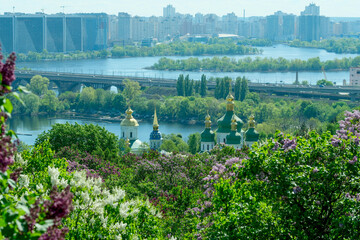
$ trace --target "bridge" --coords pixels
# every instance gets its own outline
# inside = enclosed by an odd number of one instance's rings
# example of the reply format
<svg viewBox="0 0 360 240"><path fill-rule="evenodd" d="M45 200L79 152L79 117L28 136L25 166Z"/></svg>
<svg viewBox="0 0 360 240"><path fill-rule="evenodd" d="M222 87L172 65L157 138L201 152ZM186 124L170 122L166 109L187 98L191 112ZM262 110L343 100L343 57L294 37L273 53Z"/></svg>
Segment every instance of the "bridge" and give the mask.
<svg viewBox="0 0 360 240"><path fill-rule="evenodd" d="M18 70L15 72L17 79L14 83L15 87L19 85L26 85L34 75L40 75L49 79L51 83L56 85L60 93L67 91L75 91L79 90L81 86L90 86L94 88L102 88L107 90L114 86L120 89L124 87L123 81L126 79L130 79L139 82L140 86L145 87L163 87L176 88L176 79L169 79L150 77L117 76L90 74L64 73L37 71ZM305 85L279 84L273 84L251 83L248 84L250 92L260 92L270 94L283 95L316 98L327 98L335 100L342 99L346 99L354 101L360 100L360 87L348 86L327 86ZM211 90L215 89L216 83L208 80L208 89Z"/></svg>

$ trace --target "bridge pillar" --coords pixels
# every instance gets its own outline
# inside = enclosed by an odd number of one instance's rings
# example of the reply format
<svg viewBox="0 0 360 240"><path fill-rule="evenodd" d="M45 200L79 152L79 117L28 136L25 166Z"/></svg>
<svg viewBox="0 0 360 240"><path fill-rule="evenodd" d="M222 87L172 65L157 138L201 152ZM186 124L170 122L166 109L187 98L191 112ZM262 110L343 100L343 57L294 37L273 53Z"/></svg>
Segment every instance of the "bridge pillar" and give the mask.
<svg viewBox="0 0 360 240"><path fill-rule="evenodd" d="M68 82L54 81L58 88L59 94L63 93L67 91L74 91L72 92L80 91L81 85L82 84L72 82Z"/></svg>

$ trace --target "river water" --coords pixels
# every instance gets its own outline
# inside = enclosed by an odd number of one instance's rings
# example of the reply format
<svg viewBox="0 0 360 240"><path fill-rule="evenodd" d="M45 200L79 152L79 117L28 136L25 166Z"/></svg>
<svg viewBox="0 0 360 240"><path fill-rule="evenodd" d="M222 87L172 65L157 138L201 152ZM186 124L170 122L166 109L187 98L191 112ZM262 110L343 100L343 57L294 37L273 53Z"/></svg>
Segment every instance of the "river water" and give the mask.
<svg viewBox="0 0 360 240"><path fill-rule="evenodd" d="M138 57L134 58L100 59L76 60L68 61L32 62L18 63L17 67L27 67L35 70L61 72L82 73L91 74L120 75L142 77L150 77L176 79L181 74L189 74L192 79L200 79L201 75L205 74L209 77L222 77L227 76L234 79L239 76L245 76L253 82L266 83L278 83L282 81L284 83L293 83L295 80L295 72L273 73L245 72L246 73L234 72L198 72L176 71L165 71L149 70L144 68L151 66L158 61L161 57ZM304 60L315 57L319 57L323 61L336 59L340 59L344 57L355 57L359 55L355 54L342 54L330 53L321 49L299 48L294 48L284 45L278 45L271 47L262 47L263 55L251 55L252 58L259 57L271 57L275 58L282 57L286 59L300 59ZM349 71L341 71L339 72L327 72L326 74L329 81L335 82L341 86L345 78L349 82ZM315 84L317 80L325 78L322 72L299 72L299 81L307 80L310 84ZM228 56L237 59L248 57L243 55ZM189 57L180 57L168 57L172 59L184 59ZM200 59L214 56L201 56Z"/></svg>
<svg viewBox="0 0 360 240"><path fill-rule="evenodd" d="M14 116L7 121L9 127L17 133L20 140L25 143L29 145L33 145L36 139L39 134L50 129L53 124L60 123L64 123L68 122L72 124L76 122L80 124L97 124L120 137L121 130L119 122L112 122L92 120L88 120L70 119L65 117L49 118L45 116L27 117L21 116ZM161 133L168 134L174 133L177 134L181 134L184 140L187 141L190 134L203 131L204 126L200 125L188 125L177 123L167 123L163 122L159 118L159 129ZM138 136L141 141L145 142L149 142L149 137L152 130L152 122L139 121L139 125Z"/></svg>

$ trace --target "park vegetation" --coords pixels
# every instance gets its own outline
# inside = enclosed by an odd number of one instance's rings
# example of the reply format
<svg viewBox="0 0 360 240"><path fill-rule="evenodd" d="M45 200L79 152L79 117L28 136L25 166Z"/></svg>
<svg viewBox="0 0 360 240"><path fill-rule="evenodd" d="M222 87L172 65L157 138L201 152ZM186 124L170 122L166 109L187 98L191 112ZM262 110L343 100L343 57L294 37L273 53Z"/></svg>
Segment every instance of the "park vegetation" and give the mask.
<svg viewBox="0 0 360 240"><path fill-rule="evenodd" d="M198 59L200 58L193 57L185 59L178 59L176 60L164 57L160 59L154 65L149 67L149 69L158 70L166 70L175 71L179 70L186 71L203 71L226 72L278 72L301 71L320 71L324 68L326 70L347 70L351 67L356 67L360 66L360 56L353 58L345 58L325 61L321 61L319 57L313 58L309 58L308 60L294 59L286 59L281 57L277 58L266 58L256 57L254 58L248 57L237 59L224 56L225 57L217 57Z"/></svg>
<svg viewBox="0 0 360 240"><path fill-rule="evenodd" d="M149 151L138 157L127 152L127 146L117 144L117 137L96 126L60 124L39 137L34 147L18 152L14 134L4 128L14 108L8 95L19 96L12 91L15 55L8 62L0 67L1 76L0 103L1 118L0 149L0 239L127 239L339 239L355 239L359 236L360 200L360 167L358 157L360 153L360 111L346 112L335 134L307 130L297 136L278 132L273 137L254 144L252 149L236 150L232 147L218 146L209 153L193 154L175 152L167 154ZM105 137L109 143L104 144Z"/></svg>
<svg viewBox="0 0 360 240"><path fill-rule="evenodd" d="M326 39L319 41L306 42L306 41L295 40L290 42L289 45L293 47L298 47L315 48L324 49L329 52L333 52L341 54L342 53L346 53L359 54L360 52L360 40L356 38L333 38L331 39Z"/></svg>

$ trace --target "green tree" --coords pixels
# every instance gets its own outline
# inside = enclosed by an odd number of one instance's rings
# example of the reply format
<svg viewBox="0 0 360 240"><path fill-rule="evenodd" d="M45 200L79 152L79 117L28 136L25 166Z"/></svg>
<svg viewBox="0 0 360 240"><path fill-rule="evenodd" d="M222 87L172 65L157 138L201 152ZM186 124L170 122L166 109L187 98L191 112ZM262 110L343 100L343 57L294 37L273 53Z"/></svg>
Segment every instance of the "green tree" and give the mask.
<svg viewBox="0 0 360 240"><path fill-rule="evenodd" d="M191 134L190 133L189 138L187 143L189 147L189 152L193 154L195 154L199 152L200 150L200 142L201 138L199 133L193 133L195 134Z"/></svg>
<svg viewBox="0 0 360 240"><path fill-rule="evenodd" d="M316 85L321 86L319 85L324 86L333 86L333 83L330 81L323 79L319 80L318 80L316 84Z"/></svg>
<svg viewBox="0 0 360 240"><path fill-rule="evenodd" d="M185 96L185 87L184 78L183 74L180 74L177 80L177 86L176 84L177 91L177 95L180 96Z"/></svg>
<svg viewBox="0 0 360 240"><path fill-rule="evenodd" d="M226 92L226 90L225 81L223 77L220 82L220 88L219 92L220 98L225 99L227 97Z"/></svg>
<svg viewBox="0 0 360 240"><path fill-rule="evenodd" d="M203 74L201 77L200 92L201 97L205 97L207 93L207 83L206 76Z"/></svg>
<svg viewBox="0 0 360 240"><path fill-rule="evenodd" d="M49 79L45 77L43 77L39 75L36 75L32 77L30 81L30 84L27 85L27 87L30 91L39 96L41 96L47 93L49 84Z"/></svg>
<svg viewBox="0 0 360 240"><path fill-rule="evenodd" d="M225 98L224 96L225 99L227 97L230 92L231 94L232 88L232 79L228 77L224 77L224 83L225 85L224 90L225 90L224 94Z"/></svg>
<svg viewBox="0 0 360 240"><path fill-rule="evenodd" d="M112 103L113 108L121 112L123 112L125 109L127 105L126 100L126 99L123 94L119 93L117 94L116 94Z"/></svg>
<svg viewBox="0 0 360 240"><path fill-rule="evenodd" d="M124 82L124 89L122 93L126 98L130 101L134 99L140 95L141 95L141 88L138 82L134 81L132 81L129 79L125 79Z"/></svg>
<svg viewBox="0 0 360 240"><path fill-rule="evenodd" d="M54 113L58 111L63 110L61 102L59 102L58 98L57 98L55 93L52 91L48 90L46 94L44 94L40 102L40 111L50 113Z"/></svg>
<svg viewBox="0 0 360 240"><path fill-rule="evenodd" d="M64 147L70 147L78 150L82 152L86 152L91 153L99 148L104 152L108 148L111 152L118 151L119 147L118 137L114 134L108 131L104 128L97 125L89 124L81 125L77 123L73 124L68 123L62 124L57 123L49 130L40 134L35 141L35 145L40 145L44 142L48 140L53 150L58 151Z"/></svg>
<svg viewBox="0 0 360 240"><path fill-rule="evenodd" d="M243 76L241 83L240 99L240 101L243 101L246 97L249 91L248 86L248 80L244 77Z"/></svg>
<svg viewBox="0 0 360 240"><path fill-rule="evenodd" d="M237 77L236 79L234 93L235 91L235 100L239 100L238 101L240 100L241 84L241 77Z"/></svg>

